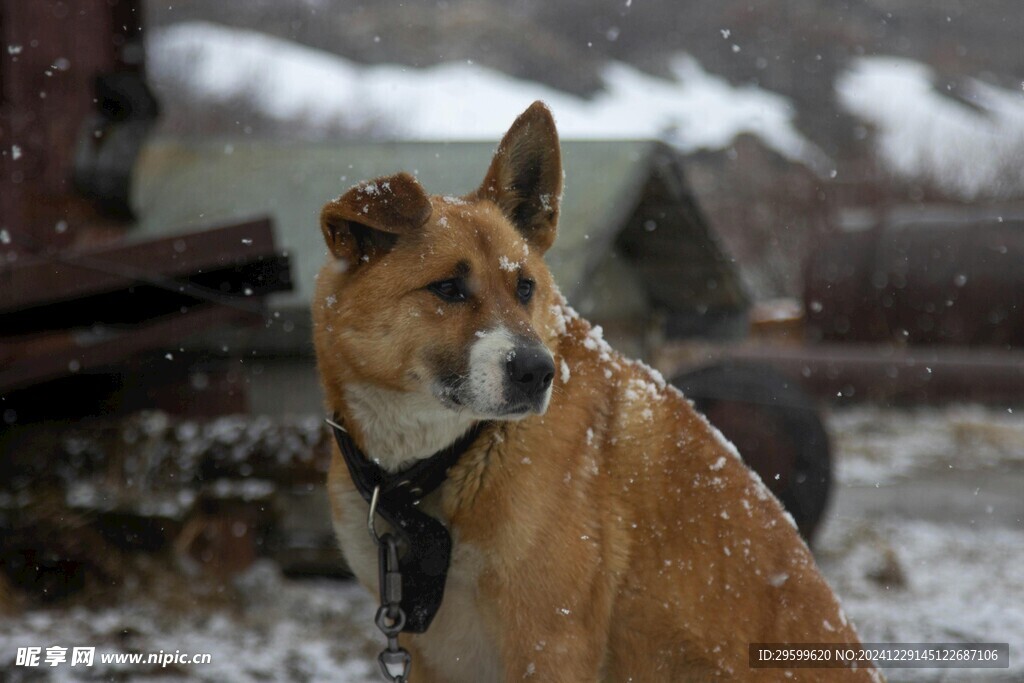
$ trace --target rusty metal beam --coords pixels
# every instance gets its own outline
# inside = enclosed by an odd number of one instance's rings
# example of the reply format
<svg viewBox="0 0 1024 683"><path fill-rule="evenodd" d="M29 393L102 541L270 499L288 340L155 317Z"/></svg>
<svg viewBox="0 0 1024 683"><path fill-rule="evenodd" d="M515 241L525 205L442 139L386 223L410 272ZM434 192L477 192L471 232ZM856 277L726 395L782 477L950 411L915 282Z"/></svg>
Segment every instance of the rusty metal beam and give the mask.
<svg viewBox="0 0 1024 683"><path fill-rule="evenodd" d="M662 351L655 364L670 377L698 365L721 362L761 363L772 366L821 398L832 400L854 400L934 402L961 400L966 401L1024 403L1024 351L958 347L902 347L886 344L857 344L821 343L802 345L748 344L718 345L675 344Z"/></svg>
<svg viewBox="0 0 1024 683"><path fill-rule="evenodd" d="M188 312L169 315L124 330L110 329L100 335L86 336L67 330L28 338L0 342L0 388L0 392L7 392L63 376L90 371L119 362L135 353L149 349L167 348L176 342L214 325L259 322L261 318L245 311L209 304L192 307Z"/></svg>
<svg viewBox="0 0 1024 683"><path fill-rule="evenodd" d="M23 310L43 305L126 288L147 282L153 276L172 278L218 269L272 255L275 250L271 222L265 218L244 223L137 243L123 243L86 250L68 251L21 258L11 264L0 266L0 313Z"/></svg>

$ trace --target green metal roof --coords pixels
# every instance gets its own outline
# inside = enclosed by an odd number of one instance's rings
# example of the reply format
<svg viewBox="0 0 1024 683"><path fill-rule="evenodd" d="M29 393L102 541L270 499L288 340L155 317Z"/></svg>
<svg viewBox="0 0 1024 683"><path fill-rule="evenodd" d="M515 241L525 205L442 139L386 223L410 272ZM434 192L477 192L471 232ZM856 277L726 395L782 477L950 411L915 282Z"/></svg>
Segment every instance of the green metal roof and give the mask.
<svg viewBox="0 0 1024 683"><path fill-rule="evenodd" d="M140 218L131 240L163 237L266 215L273 219L279 245L291 255L295 290L271 296L269 304L276 315L261 329L219 331L209 348L249 348L275 354L303 354L311 352L309 306L315 275L327 257L318 222L321 207L359 181L406 170L415 173L430 194L463 194L478 187L495 149L490 143L342 142L307 144L245 140L183 141L166 139L153 142L144 149L134 173L134 205ZM641 337L655 313L667 334L709 334L716 319L741 320L749 301L733 261L721 247L686 179L682 156L672 148L658 141L562 141L566 183L557 241L546 259L567 299L595 322L621 328L625 336Z"/></svg>
<svg viewBox="0 0 1024 683"><path fill-rule="evenodd" d="M133 202L140 219L132 236L140 239L193 230L261 215L273 217L279 243L291 254L297 288L273 300L280 307L308 307L314 276L327 256L318 223L321 206L361 180L406 170L415 174L430 194L463 194L476 188L482 179L494 150L493 144L466 142L440 143L395 142L301 144L276 142L155 140L145 148L135 169ZM632 214L651 173L650 158L662 144L651 141L564 141L562 145L566 182L558 238L547 259L563 292L573 302Z"/></svg>

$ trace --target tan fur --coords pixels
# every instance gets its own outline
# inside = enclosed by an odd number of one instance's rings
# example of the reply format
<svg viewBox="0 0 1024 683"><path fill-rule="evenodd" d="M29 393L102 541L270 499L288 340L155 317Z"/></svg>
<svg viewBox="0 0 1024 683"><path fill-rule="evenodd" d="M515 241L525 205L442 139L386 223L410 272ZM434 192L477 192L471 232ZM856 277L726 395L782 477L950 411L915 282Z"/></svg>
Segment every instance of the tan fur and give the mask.
<svg viewBox="0 0 1024 683"><path fill-rule="evenodd" d="M411 437L389 429L393 420L359 417L350 402L353 385L399 394L411 413L402 430L432 414L430 380L441 358L462 354L481 332L499 327L540 339L555 357L555 382L547 412L517 420L493 420L423 508L450 524L455 548L443 606L427 634L402 638L414 657L413 683L468 681L605 681L804 680L871 680L876 672L827 669L751 670L747 665L748 642L859 642L803 542L775 499L685 398L644 365L624 359L605 345L598 332L565 305L541 257L554 238L561 181L556 135L548 110L536 103L513 125L479 191L462 199L429 197L429 213L404 179L402 197L374 195L381 201L411 203L414 208L394 241L338 239L334 209L325 218L325 238L346 245L319 275L314 305L315 341L328 410L339 415L368 454L394 470L451 442L479 416L452 411L445 426ZM336 451L329 478L334 521L343 550L363 585L376 592L375 552L365 531L366 509ZM445 304L423 287L448 275L457 263L469 263L474 296L470 302ZM513 263L536 282L534 298L526 307L514 297L517 276L506 264ZM365 191L334 202L362 208ZM340 223L342 232L362 230L344 223L360 216L348 212ZM384 453L380 444L391 444L402 453Z"/></svg>

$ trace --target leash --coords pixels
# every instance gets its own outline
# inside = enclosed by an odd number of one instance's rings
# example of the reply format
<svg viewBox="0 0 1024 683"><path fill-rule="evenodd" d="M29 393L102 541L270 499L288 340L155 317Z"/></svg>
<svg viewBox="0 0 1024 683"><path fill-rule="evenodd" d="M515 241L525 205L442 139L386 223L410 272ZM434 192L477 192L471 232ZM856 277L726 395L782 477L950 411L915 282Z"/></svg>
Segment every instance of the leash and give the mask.
<svg viewBox="0 0 1024 683"><path fill-rule="evenodd" d="M420 501L443 484L450 469L477 439L485 423L479 422L455 443L397 473L389 473L367 457L358 447L345 428L334 419L327 419L356 489L369 505L367 524L369 533L378 550L380 604L374 621L387 638L388 644L377 659L382 672L390 683L407 683L412 657L397 641L401 632L422 633L426 631L441 605L451 557L451 537L446 525L418 509ZM377 534L374 520L378 514L391 525L395 533ZM406 551L400 555L400 544Z"/></svg>

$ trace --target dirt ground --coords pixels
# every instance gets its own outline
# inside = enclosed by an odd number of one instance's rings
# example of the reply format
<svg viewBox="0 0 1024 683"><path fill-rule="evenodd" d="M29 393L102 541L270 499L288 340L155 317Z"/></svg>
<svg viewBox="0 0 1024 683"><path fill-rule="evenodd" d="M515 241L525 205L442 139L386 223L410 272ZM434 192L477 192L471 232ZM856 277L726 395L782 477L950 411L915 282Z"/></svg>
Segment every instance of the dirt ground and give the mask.
<svg viewBox="0 0 1024 683"><path fill-rule="evenodd" d="M907 410L852 408L834 412L828 418L837 460L837 487L827 519L814 547L818 560L866 642L1010 642L1011 670L889 670L890 681L964 681L1024 681L1024 493L1024 414L970 406L955 407ZM83 601L0 618L0 681L178 680L219 682L304 681L368 682L379 680L373 659L383 640L372 626L373 601L354 583L325 579L286 579L273 562L265 559L225 585L192 578L188 566L139 566L128 575L137 577L106 602ZM95 666L15 667L17 647L48 646L96 646ZM162 651L212 654L211 664L100 664L100 654Z"/></svg>

